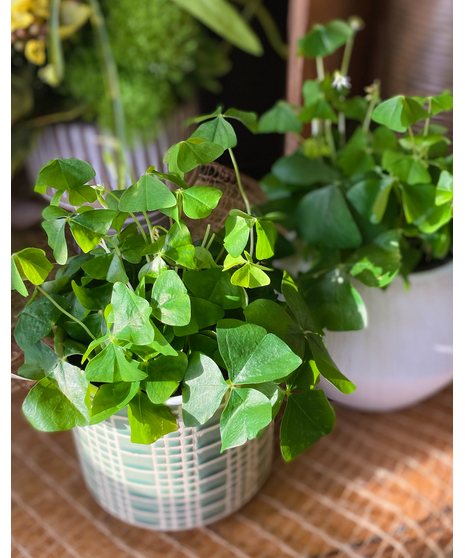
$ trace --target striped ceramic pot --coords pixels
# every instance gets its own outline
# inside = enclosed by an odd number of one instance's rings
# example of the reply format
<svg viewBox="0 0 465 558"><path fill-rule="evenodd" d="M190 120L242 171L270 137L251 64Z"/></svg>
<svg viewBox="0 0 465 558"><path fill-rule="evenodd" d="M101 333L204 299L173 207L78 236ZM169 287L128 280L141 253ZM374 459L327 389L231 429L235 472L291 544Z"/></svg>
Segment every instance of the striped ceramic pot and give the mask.
<svg viewBox="0 0 465 558"><path fill-rule="evenodd" d="M89 184L102 184L111 189L117 189L117 177L114 166L111 161L109 141L94 124L83 122L69 122L45 126L36 141L34 148L28 155L25 162L25 168L30 183L34 184L42 167L54 158L75 158L87 161L94 169L97 175ZM133 146L127 149L126 154L127 163L132 172L134 177L141 177L151 165L160 170L168 171L162 160L164 155L170 146L190 136L191 130L186 128L184 123L187 118L198 115L197 102L191 102L177 108L170 119L161 130L156 139L148 143L140 141L135 141ZM159 211L149 213L152 224L156 224L166 219ZM70 205L65 191L59 204L68 211L74 211L74 207ZM49 187L44 197L50 201L55 191ZM132 184L128 175L127 186ZM95 202L94 206L100 208L99 203Z"/></svg>
<svg viewBox="0 0 465 558"><path fill-rule="evenodd" d="M259 438L247 441L244 445L220 453L221 444L219 422L224 403L204 426L190 428L183 426L181 410L181 395L168 400L167 404L176 415L178 422L178 431L167 435L150 445L131 444L128 416L125 410L96 425L74 429L73 433L84 478L88 488L98 503L110 514L127 523L147 529L172 531L195 528L218 520L238 510L256 494L270 473L273 454L273 422L268 426Z"/></svg>
<svg viewBox="0 0 465 558"><path fill-rule="evenodd" d="M322 386L328 397L354 409L373 412L398 410L415 404L441 390L453 380L453 266L450 262L434 269L413 273L409 276L410 288L406 291L402 278L396 278L385 291L367 287L357 282L356 287L363 299L368 312L368 325L363 331L327 332L325 342L335 362L357 387L353 394L343 395L322 378Z"/></svg>

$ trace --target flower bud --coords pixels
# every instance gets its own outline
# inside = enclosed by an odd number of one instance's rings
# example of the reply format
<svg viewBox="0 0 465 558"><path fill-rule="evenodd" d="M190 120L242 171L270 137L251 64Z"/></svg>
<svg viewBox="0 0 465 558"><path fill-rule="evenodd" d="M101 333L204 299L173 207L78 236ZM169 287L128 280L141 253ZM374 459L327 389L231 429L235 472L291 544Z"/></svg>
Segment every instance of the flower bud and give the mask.
<svg viewBox="0 0 465 558"><path fill-rule="evenodd" d="M365 26L365 24L363 20L360 16L350 16L348 19L348 24L354 32L357 32L362 30Z"/></svg>

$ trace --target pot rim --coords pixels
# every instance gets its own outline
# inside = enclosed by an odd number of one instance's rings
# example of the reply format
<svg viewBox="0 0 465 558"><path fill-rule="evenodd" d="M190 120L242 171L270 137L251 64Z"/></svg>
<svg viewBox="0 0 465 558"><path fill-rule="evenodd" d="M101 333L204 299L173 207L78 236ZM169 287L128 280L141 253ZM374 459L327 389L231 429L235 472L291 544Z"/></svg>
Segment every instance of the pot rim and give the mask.
<svg viewBox="0 0 465 558"><path fill-rule="evenodd" d="M421 282L439 276L447 274L451 274L453 271L453 260L450 260L441 265L429 270L413 271L408 277L409 281L413 283Z"/></svg>

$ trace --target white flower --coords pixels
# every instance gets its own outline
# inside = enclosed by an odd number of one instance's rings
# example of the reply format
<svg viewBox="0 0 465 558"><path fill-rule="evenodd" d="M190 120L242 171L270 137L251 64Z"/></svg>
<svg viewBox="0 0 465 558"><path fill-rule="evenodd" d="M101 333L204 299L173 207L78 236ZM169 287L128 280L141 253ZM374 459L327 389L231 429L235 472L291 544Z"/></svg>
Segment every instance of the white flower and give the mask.
<svg viewBox="0 0 465 558"><path fill-rule="evenodd" d="M341 91L344 88L350 89L351 88L350 77L348 76L344 76L338 72L336 71L334 74L334 79L332 85L333 88L336 88L337 91Z"/></svg>

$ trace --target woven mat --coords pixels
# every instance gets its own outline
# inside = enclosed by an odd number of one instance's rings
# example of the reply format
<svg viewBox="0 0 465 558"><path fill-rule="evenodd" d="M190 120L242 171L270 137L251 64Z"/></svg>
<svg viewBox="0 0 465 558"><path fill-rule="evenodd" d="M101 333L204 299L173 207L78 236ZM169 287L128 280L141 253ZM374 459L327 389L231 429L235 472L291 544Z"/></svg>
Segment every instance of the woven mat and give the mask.
<svg viewBox="0 0 465 558"><path fill-rule="evenodd" d="M272 473L259 495L233 516L201 529L168 534L148 531L128 526L110 516L94 502L83 482L70 433L44 434L33 430L22 416L20 407L24 394L21 389L12 390L12 558L20 558L346 558L448 558L452 556L452 388L450 387L432 398L406 411L381 415L360 413L337 407L337 422L334 432L311 448L294 462L285 465L277 451ZM44 244L35 230L14 239L15 249L28 245ZM22 355L12 339L12 372L22 364ZM23 306L25 300L15 293L12 300L13 315Z"/></svg>

